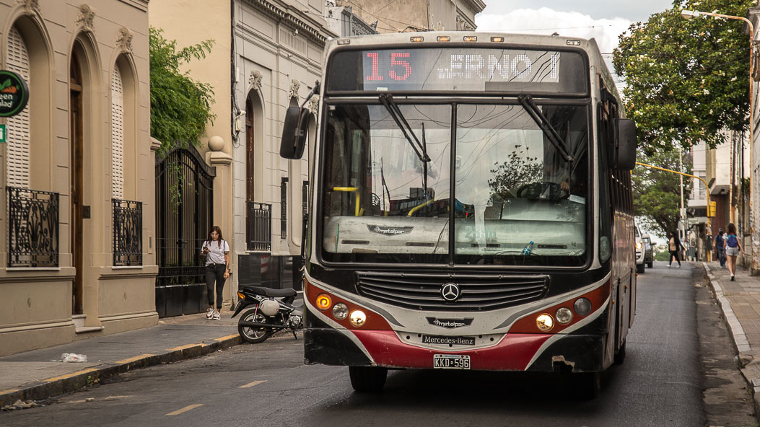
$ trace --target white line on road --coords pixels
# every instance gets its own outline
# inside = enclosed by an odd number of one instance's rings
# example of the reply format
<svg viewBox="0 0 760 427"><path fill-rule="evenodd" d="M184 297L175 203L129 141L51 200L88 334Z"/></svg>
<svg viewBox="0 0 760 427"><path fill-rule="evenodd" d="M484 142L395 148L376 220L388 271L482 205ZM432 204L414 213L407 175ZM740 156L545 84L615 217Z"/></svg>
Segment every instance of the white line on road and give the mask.
<svg viewBox="0 0 760 427"><path fill-rule="evenodd" d="M241 388L249 388L265 382L268 380L260 380L258 381L254 381L245 385L238 387Z"/></svg>
<svg viewBox="0 0 760 427"><path fill-rule="evenodd" d="M169 416L173 416L178 415L196 408L204 405L202 404L192 404L194 405L189 405L185 407L167 414L165 415Z"/></svg>

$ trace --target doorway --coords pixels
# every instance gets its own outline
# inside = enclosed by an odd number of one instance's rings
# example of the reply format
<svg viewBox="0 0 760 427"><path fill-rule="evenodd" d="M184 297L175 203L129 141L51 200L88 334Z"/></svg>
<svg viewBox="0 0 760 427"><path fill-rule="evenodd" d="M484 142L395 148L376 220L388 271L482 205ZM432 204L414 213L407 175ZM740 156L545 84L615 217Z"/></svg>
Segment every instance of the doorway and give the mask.
<svg viewBox="0 0 760 427"><path fill-rule="evenodd" d="M72 315L83 314L83 200L83 150L84 128L83 93L84 89L81 64L78 55L74 49L70 66L70 157L70 169L71 173L70 180L71 217L70 222L70 240L73 266L76 272L72 290Z"/></svg>

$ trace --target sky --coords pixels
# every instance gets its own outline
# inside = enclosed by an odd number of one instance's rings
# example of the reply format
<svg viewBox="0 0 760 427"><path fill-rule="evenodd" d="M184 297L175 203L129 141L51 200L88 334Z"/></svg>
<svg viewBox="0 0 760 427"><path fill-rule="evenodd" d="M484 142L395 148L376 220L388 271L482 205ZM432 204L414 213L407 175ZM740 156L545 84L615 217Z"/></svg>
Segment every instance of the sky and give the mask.
<svg viewBox="0 0 760 427"><path fill-rule="evenodd" d="M651 14L672 8L673 0L503 0L484 0L487 6L475 19L479 31L517 32L535 34L551 34L556 32L563 36L572 36L584 38L595 38L603 53L611 53L618 43L618 36L634 22L646 21Z"/></svg>

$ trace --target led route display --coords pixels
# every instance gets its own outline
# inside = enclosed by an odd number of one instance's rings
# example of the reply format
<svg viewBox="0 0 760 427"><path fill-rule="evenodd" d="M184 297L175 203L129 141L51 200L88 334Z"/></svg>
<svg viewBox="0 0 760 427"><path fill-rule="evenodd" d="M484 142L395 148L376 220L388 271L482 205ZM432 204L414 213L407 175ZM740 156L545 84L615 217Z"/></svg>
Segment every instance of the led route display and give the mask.
<svg viewBox="0 0 760 427"><path fill-rule="evenodd" d="M413 49L372 49L343 51L336 53L328 65L328 91L481 91L585 92L588 73L583 57L577 52L562 51L515 49L417 48Z"/></svg>

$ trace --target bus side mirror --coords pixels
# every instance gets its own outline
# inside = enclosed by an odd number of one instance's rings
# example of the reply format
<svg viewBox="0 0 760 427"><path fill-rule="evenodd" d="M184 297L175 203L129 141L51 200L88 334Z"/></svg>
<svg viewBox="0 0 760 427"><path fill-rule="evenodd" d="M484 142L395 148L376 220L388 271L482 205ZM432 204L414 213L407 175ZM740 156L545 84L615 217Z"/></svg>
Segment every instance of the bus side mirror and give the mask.
<svg viewBox="0 0 760 427"><path fill-rule="evenodd" d="M287 110L285 117L282 134L280 150L280 156L287 159L299 159L302 157L305 147L308 134L309 116L309 111L302 107L294 106L290 106Z"/></svg>
<svg viewBox="0 0 760 427"><path fill-rule="evenodd" d="M612 167L621 170L631 170L635 167L637 142L637 132L635 124L633 120L625 119L614 119L615 133L615 145L613 148L613 161Z"/></svg>

